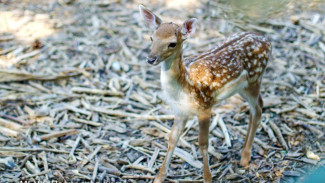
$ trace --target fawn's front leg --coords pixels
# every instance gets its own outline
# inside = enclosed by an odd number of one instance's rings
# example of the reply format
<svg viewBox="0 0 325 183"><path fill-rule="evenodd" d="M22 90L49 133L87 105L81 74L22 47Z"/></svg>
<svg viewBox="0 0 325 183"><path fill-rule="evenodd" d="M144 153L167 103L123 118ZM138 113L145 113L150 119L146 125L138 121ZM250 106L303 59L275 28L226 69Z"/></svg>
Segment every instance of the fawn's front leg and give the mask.
<svg viewBox="0 0 325 183"><path fill-rule="evenodd" d="M169 136L168 147L167 153L163 163L159 171L158 175L154 181L154 183L163 183L167 175L168 168L171 161L172 157L173 154L178 141L184 129L185 125L187 121L187 117L180 116L176 116Z"/></svg>
<svg viewBox="0 0 325 183"><path fill-rule="evenodd" d="M198 116L199 126L199 145L200 149L203 159L203 172L204 182L206 183L210 183L212 182L211 171L210 173L209 162L208 148L209 146L209 129L211 114L211 109L206 109L208 110L201 111Z"/></svg>

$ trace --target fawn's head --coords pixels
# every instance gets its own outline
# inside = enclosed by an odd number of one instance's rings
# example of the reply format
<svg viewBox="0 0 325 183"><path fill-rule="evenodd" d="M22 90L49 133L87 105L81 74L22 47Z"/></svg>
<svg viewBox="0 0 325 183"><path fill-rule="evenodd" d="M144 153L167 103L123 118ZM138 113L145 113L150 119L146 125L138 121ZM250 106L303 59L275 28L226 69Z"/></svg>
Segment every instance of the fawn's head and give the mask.
<svg viewBox="0 0 325 183"><path fill-rule="evenodd" d="M152 44L151 51L147 58L147 62L153 65L157 65L161 62L173 57L174 57L180 53L182 49L182 43L195 32L197 19L193 18L185 21L181 26L173 23L172 22L168 23L163 23L161 19L143 6L141 4L139 7L140 13L146 25L155 30L151 38Z"/></svg>

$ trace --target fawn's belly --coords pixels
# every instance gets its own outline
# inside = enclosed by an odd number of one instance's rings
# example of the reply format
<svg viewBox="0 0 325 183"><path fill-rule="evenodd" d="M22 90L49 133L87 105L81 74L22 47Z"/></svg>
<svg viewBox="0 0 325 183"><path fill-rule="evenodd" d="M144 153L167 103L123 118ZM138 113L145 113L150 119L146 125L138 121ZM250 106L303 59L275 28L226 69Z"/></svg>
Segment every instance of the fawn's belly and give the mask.
<svg viewBox="0 0 325 183"><path fill-rule="evenodd" d="M248 72L245 70L242 71L242 72L237 78L232 80L226 84L224 86L213 93L213 98L215 99L215 103L217 103L230 97L235 94L239 92L244 88L248 86Z"/></svg>
<svg viewBox="0 0 325 183"><path fill-rule="evenodd" d="M166 80L162 79L162 86L165 96L165 100L170 106L176 115L194 115L198 114L201 110L206 108L207 106L211 107L215 104L230 97L235 94L239 92L244 88L248 86L248 72L244 69L241 74L236 78L230 81L221 88L211 93L211 96L208 97L212 99L212 102L208 100L209 105L203 104L201 99L196 96L200 95L198 94L187 92L175 81L168 81L168 85Z"/></svg>

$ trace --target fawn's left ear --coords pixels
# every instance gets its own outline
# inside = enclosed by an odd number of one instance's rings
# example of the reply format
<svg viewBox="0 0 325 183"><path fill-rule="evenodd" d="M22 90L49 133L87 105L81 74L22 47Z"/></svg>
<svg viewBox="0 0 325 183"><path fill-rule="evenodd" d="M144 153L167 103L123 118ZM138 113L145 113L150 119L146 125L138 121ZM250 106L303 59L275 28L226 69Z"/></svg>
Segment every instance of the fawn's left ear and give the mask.
<svg viewBox="0 0 325 183"><path fill-rule="evenodd" d="M159 17L154 14L149 10L142 5L139 5L139 10L142 17L146 25L147 25L151 28L153 29L157 29L158 27L162 22L162 21Z"/></svg>
<svg viewBox="0 0 325 183"><path fill-rule="evenodd" d="M187 39L188 38L195 33L196 29L197 20L196 18L192 18L187 20L183 23L181 30L181 33L183 37L183 39Z"/></svg>

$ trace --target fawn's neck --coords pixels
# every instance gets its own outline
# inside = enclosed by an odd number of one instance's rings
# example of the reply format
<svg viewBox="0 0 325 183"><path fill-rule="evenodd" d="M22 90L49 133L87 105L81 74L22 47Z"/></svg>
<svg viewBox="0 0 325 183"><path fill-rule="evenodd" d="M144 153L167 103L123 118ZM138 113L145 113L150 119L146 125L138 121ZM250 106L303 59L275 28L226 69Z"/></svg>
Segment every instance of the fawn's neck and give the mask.
<svg viewBox="0 0 325 183"><path fill-rule="evenodd" d="M172 56L163 62L162 65L161 70L162 74L165 74L169 76L167 77L175 78L179 78L182 73L180 73L184 70L182 69L183 65L183 61L182 52L180 51L181 52L177 52Z"/></svg>
<svg viewBox="0 0 325 183"><path fill-rule="evenodd" d="M184 90L184 86L185 70L183 63L182 52L178 52L162 63L161 72L161 82L162 88L165 93L166 94L175 101L179 100L179 94Z"/></svg>

